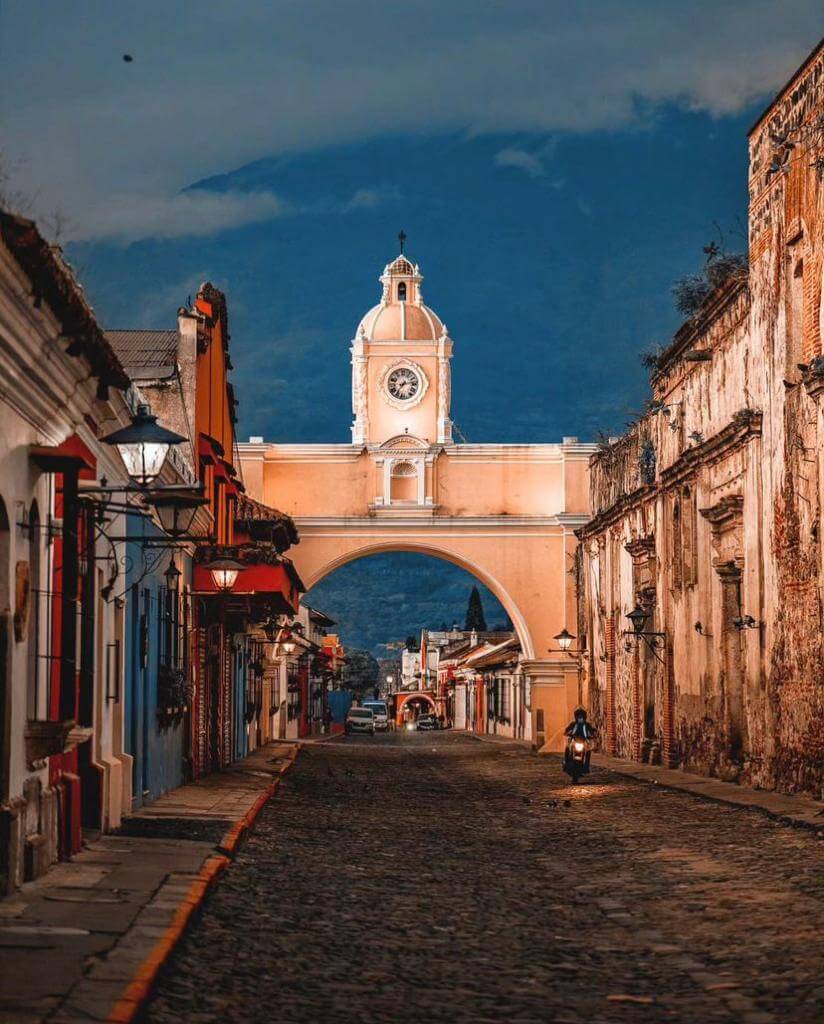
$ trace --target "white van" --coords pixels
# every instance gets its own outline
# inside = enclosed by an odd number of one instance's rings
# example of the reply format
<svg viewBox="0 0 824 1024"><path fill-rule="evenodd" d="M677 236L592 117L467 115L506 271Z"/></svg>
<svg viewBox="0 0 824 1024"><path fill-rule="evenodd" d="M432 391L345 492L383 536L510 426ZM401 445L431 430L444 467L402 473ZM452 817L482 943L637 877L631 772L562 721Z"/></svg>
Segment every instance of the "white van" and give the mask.
<svg viewBox="0 0 824 1024"><path fill-rule="evenodd" d="M386 701L378 699L363 700L361 707L373 711L375 729L381 731L386 731L389 727L389 713Z"/></svg>

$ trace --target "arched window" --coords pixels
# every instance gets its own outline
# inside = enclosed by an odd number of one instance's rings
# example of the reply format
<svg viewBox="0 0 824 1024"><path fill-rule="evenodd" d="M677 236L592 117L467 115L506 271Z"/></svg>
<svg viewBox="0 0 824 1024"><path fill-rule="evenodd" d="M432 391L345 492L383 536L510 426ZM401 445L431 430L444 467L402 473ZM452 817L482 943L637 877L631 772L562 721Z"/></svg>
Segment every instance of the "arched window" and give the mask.
<svg viewBox="0 0 824 1024"><path fill-rule="evenodd" d="M400 502L411 503L417 502L418 483L417 478L418 472L414 463L409 461L402 461L394 464L391 471L390 492L390 503Z"/></svg>
<svg viewBox="0 0 824 1024"><path fill-rule="evenodd" d="M405 302L407 298L407 286L406 282L400 282L398 285L398 302Z"/></svg>

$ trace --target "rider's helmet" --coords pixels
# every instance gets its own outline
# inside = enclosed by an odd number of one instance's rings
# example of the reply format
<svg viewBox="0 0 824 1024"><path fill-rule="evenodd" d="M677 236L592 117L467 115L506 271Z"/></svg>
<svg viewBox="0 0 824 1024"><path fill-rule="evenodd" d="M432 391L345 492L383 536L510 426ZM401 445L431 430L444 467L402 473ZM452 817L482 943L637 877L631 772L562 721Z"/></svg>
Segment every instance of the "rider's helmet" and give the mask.
<svg viewBox="0 0 824 1024"><path fill-rule="evenodd" d="M585 721L587 717L587 713L585 709L579 706L574 712L574 717L576 721Z"/></svg>

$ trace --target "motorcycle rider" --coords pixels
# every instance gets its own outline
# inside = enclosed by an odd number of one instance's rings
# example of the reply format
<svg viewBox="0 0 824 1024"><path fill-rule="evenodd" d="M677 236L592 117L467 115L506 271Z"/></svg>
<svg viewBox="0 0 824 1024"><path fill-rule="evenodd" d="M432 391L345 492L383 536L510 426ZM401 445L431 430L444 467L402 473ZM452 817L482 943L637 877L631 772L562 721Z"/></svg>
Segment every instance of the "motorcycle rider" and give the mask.
<svg viewBox="0 0 824 1024"><path fill-rule="evenodd" d="M564 763L565 772L571 760L571 742L576 739L581 739L588 741L595 738L597 734L597 729L587 721L587 711L582 707L578 707L574 712L574 719L563 731L568 740L565 750ZM585 764L587 773L589 771L591 750L587 747Z"/></svg>

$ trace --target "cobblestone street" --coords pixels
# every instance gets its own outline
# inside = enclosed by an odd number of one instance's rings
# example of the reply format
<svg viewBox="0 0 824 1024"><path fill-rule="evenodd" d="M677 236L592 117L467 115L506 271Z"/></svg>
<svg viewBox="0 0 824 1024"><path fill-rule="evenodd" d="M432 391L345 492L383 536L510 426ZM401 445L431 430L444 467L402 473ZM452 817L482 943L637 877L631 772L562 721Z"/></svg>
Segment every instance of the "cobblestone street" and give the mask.
<svg viewBox="0 0 824 1024"><path fill-rule="evenodd" d="M161 976L155 997L143 1015L147 1021L422 1022L432 1021L517 1022L731 1021L752 1024L791 1019L799 1024L820 1020L824 1001L821 926L824 890L821 845L813 832L791 828L760 815L596 771L588 785L569 787L556 758L538 758L517 746L478 742L464 735L395 734L305 748Z"/></svg>

